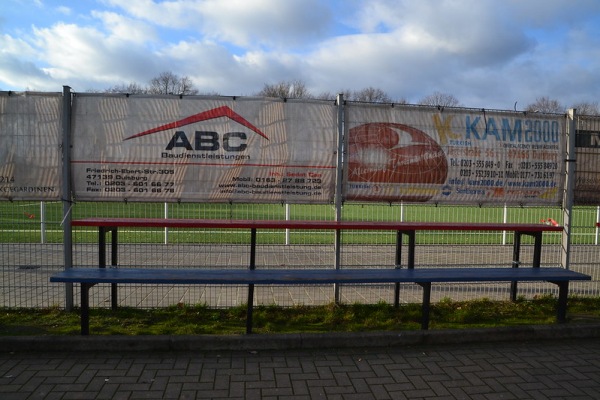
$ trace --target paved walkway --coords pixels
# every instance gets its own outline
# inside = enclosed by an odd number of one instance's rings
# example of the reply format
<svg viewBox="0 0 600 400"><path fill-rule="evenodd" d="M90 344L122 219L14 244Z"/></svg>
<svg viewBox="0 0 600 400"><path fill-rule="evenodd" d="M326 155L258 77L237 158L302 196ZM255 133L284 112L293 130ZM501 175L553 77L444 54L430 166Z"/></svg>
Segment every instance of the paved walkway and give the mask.
<svg viewBox="0 0 600 400"><path fill-rule="evenodd" d="M354 334L314 336L306 335L255 335L230 338L167 337L58 337L0 338L0 400L47 399L362 399L600 399L600 324L568 324L537 329L440 331L389 333L385 335ZM16 282L16 293L3 292L5 299L26 295L33 281L46 288L48 271L27 267L41 265L16 262L10 265L24 265L2 279L6 282ZM44 293L42 300L48 304L55 296ZM59 300L65 297L57 290Z"/></svg>
<svg viewBox="0 0 600 400"><path fill-rule="evenodd" d="M28 399L336 399L600 399L600 337L537 340L518 340L507 342L482 342L429 344L364 347L361 334L356 334L356 347L273 350L116 351L109 345L104 352L92 342L93 351L45 352L0 352L0 400ZM119 343L119 337L113 337L113 343ZM270 340L266 334L262 339Z"/></svg>

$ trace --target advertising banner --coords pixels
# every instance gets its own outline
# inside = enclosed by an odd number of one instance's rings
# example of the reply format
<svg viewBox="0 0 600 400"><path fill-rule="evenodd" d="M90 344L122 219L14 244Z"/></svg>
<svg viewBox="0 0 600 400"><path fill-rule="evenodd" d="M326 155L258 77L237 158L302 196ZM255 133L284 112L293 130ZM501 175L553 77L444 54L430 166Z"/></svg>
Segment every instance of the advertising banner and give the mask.
<svg viewBox="0 0 600 400"><path fill-rule="evenodd" d="M0 97L0 200L16 201L21 200L33 200L38 201L49 200L61 200L61 135L62 95L57 93L15 93L1 92Z"/></svg>
<svg viewBox="0 0 600 400"><path fill-rule="evenodd" d="M600 131L588 130L578 130L576 133L576 158L574 200L574 205L600 205Z"/></svg>
<svg viewBox="0 0 600 400"><path fill-rule="evenodd" d="M347 108L346 128L347 162L344 198L348 200L398 202L420 202L474 204L560 204L564 175L564 117L557 116L464 109L447 110L427 107L349 104Z"/></svg>
<svg viewBox="0 0 600 400"><path fill-rule="evenodd" d="M334 199L337 141L337 107L330 102L316 102L243 98L146 97L138 96L79 95L74 98L73 149L73 188L75 198L81 200L102 200L186 202L329 203Z"/></svg>

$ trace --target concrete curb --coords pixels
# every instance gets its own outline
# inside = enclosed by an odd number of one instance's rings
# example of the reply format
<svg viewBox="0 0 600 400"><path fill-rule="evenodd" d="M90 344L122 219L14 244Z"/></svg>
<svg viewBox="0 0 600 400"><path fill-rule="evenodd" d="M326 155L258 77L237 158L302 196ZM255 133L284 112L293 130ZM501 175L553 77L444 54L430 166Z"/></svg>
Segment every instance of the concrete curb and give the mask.
<svg viewBox="0 0 600 400"><path fill-rule="evenodd" d="M269 350L369 347L399 347L404 346L500 342L557 340L600 337L600 324L595 323L577 324L568 324L472 329L383 332L370 332L307 334L204 335L152 336L46 336L0 337L0 349L4 352L79 352L83 351L98 352L107 352L182 351Z"/></svg>

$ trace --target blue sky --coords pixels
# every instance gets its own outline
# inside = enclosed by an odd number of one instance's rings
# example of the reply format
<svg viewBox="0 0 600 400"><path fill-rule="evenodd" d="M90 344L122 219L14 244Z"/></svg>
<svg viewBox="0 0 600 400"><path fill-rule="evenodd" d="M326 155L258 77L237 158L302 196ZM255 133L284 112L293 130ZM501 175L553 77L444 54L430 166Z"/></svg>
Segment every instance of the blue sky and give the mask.
<svg viewBox="0 0 600 400"><path fill-rule="evenodd" d="M256 94L267 83L301 79L314 95L373 87L382 89L394 99L407 99L411 104L436 91L454 95L464 106L482 108L521 109L543 96L558 100L566 107L582 102L600 102L600 0L174 0L167 1L149 0L3 0L0 12L0 90L61 92L63 85L71 86L74 91L103 90L113 86L135 82L143 85L165 70L191 78L200 92L242 96Z"/></svg>

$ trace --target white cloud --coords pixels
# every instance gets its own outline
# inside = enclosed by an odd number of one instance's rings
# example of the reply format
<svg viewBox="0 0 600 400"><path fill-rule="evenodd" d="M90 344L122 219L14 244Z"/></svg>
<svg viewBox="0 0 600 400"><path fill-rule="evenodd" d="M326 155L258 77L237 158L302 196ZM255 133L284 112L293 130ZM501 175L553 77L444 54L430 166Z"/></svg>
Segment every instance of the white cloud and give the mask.
<svg viewBox="0 0 600 400"><path fill-rule="evenodd" d="M156 3L152 0L130 0L126 1L118 0L105 0L106 3L116 8L122 9L131 16L138 19L153 23L160 26L175 28L188 27L199 16L198 7L203 1L194 0L168 1Z"/></svg>
<svg viewBox="0 0 600 400"><path fill-rule="evenodd" d="M40 52L39 56L47 66L42 69L56 81L70 84L79 91L100 85L104 88L126 81L137 80L152 66L151 55L132 47L130 41L112 38L93 28L76 26L71 24L58 24L50 28L34 29L36 45Z"/></svg>
<svg viewBox="0 0 600 400"><path fill-rule="evenodd" d="M318 0L230 0L226 1L210 0L196 0L161 2L157 3L150 0L132 0L125 2L118 0L108 0L108 3L123 10L134 17L173 29L194 29L209 38L228 42L234 45L251 47L266 45L270 46L274 45L279 46L285 44L294 46L323 35L331 21L331 14L327 5Z"/></svg>
<svg viewBox="0 0 600 400"><path fill-rule="evenodd" d="M50 76L43 71L30 61L24 61L12 55L2 55L0 58L0 70L5 74L2 80L7 83L21 90L46 91L58 91L60 87L57 88Z"/></svg>
<svg viewBox="0 0 600 400"><path fill-rule="evenodd" d="M91 15L96 18L100 19L109 33L111 40L120 41L130 41L142 45L146 42L157 40L156 31L146 23L122 16L113 12L106 12L92 11Z"/></svg>
<svg viewBox="0 0 600 400"><path fill-rule="evenodd" d="M64 6L59 6L57 9L57 10L60 14L67 15L71 15L72 13L72 9L68 7Z"/></svg>
<svg viewBox="0 0 600 400"><path fill-rule="evenodd" d="M580 21L600 12L600 3L596 0L554 0L550 1L546 0L506 0L501 3L509 10L513 19L521 24L535 28L539 28L548 29L566 25L577 25Z"/></svg>
<svg viewBox="0 0 600 400"><path fill-rule="evenodd" d="M51 79L36 65L37 53L35 49L28 43L24 40L14 38L8 35L2 35L0 38L0 70L2 74L1 82L2 81L14 87L29 90L48 90Z"/></svg>
<svg viewBox="0 0 600 400"><path fill-rule="evenodd" d="M231 42L236 45L253 47L255 43L279 46L285 44L295 46L305 43L309 40L321 37L327 29L330 21L330 10L323 3L317 0L288 0L284 2L277 0L231 0L226 2L210 1L202 3L201 10L205 26L202 31L207 35L216 37L222 40Z"/></svg>
<svg viewBox="0 0 600 400"><path fill-rule="evenodd" d="M55 90L67 83L76 90L101 89L123 83L135 82L144 84L163 70L189 76L200 90L232 95L251 95L268 83L301 78L315 94L346 89L356 90L369 86L381 88L394 98L406 98L414 102L435 91L453 94L466 106L493 108L511 108L516 100L523 106L541 96L557 97L565 104L600 93L600 84L597 72L600 68L600 3L596 0L527 0L368 0L229 0L225 1L209 0L99 0L69 5L70 16L54 8L52 13L30 15L24 10L5 16L0 39L0 86Z"/></svg>

